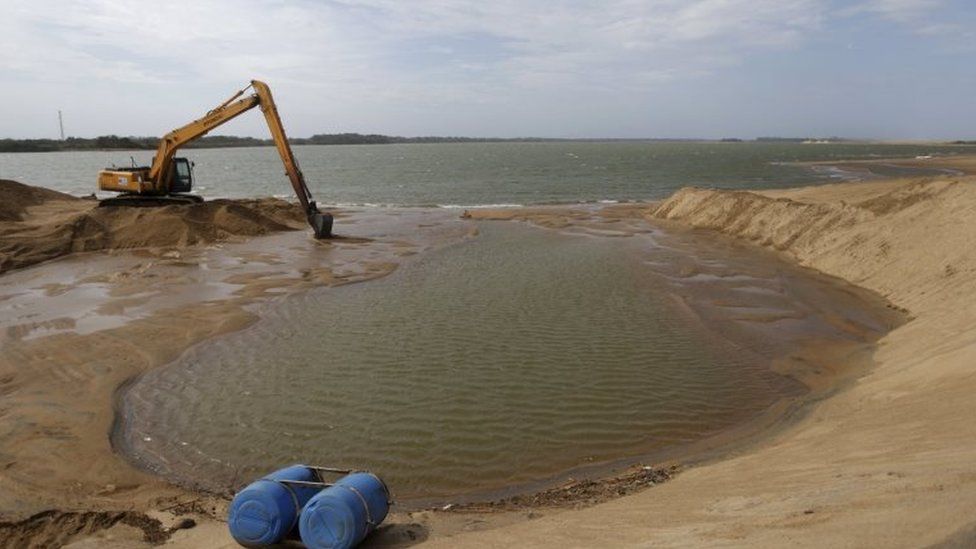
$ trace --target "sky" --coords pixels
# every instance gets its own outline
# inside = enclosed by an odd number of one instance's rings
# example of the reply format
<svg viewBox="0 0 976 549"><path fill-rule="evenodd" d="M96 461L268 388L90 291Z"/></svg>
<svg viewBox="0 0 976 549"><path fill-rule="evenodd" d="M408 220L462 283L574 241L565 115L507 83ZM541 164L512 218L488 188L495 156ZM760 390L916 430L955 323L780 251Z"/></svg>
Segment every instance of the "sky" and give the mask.
<svg viewBox="0 0 976 549"><path fill-rule="evenodd" d="M425 135L659 138L705 138L775 136L837 136L886 139L976 139L976 1L972 0L479 0L164 0L0 0L0 138L58 138L57 110L63 110L66 135L84 137L110 134L157 136L197 118L255 78L270 84L289 135L300 138L319 133L354 132L412 136ZM259 113L246 113L213 133L265 137L268 133Z"/></svg>

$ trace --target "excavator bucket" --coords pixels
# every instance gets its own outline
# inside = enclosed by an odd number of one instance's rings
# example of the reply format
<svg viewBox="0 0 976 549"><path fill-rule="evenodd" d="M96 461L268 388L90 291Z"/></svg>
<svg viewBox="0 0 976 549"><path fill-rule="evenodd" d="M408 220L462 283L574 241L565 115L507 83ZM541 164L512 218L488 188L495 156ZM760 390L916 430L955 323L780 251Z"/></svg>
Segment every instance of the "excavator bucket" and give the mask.
<svg viewBox="0 0 976 549"><path fill-rule="evenodd" d="M315 211L308 214L308 220L314 232L315 238L320 239L332 237L333 216L328 213L323 213Z"/></svg>

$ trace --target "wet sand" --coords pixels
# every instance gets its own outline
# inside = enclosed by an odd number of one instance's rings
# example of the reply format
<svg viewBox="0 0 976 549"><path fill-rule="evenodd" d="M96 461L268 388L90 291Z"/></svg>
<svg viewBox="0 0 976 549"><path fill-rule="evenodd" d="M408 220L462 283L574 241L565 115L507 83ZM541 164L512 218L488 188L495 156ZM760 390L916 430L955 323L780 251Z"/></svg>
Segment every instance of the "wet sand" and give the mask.
<svg viewBox="0 0 976 549"><path fill-rule="evenodd" d="M902 177L943 176L976 175L976 156L970 155L968 147L960 147L962 154L956 155L926 155L914 158L874 159L843 161L831 161L803 162L798 164L848 180L887 179Z"/></svg>
<svg viewBox="0 0 976 549"><path fill-rule="evenodd" d="M881 339L876 367L787 427L720 459L692 467L656 488L583 509L558 507L483 514L427 511L397 516L373 543L408 545L424 540L434 546L753 545L868 545L915 546L966 535L976 497L976 446L967 396L971 393L975 310L964 300L976 284L976 265L967 250L975 235L973 180L932 179L877 182L760 193L685 190L660 205L625 205L607 216L640 216L675 226L715 231L777 251L801 264L875 290L912 314L914 320ZM34 326L8 331L0 364L0 417L4 417L0 455L1 531L10 540L70 539L82 533L76 546L130 545L176 523L179 516L189 512L199 521L195 528L171 532L170 543L179 546L233 546L219 518L226 502L216 497L185 492L131 468L111 450L106 434L112 423L111 394L129 377L173 359L184 347L250 323L261 298L313 284L340 283L383 275L402 257L429 246L377 231L373 241L349 242L352 256L327 271L293 269L296 259L316 265L343 248L341 243L322 249L293 232L240 244L241 248L158 250L104 259L134 263L94 271L124 274L114 304L152 281L164 294L186 277L166 272L189 260L232 264L216 280L236 286L230 298L208 299L190 309L140 303L147 315L91 337L74 332L84 314L44 317ZM75 279L53 277L49 292L84 290L92 256L74 265ZM0 281L12 289L32 284L32 270L8 272ZM544 224L566 228L576 213L534 212ZM20 523L24 517L50 507L63 510ZM114 515L119 510L134 510L141 520ZM2 301L17 299L16 292L3 291ZM616 231L614 227L587 227L581 230ZM464 238L465 230L452 231L451 238ZM387 248L366 253L378 241Z"/></svg>

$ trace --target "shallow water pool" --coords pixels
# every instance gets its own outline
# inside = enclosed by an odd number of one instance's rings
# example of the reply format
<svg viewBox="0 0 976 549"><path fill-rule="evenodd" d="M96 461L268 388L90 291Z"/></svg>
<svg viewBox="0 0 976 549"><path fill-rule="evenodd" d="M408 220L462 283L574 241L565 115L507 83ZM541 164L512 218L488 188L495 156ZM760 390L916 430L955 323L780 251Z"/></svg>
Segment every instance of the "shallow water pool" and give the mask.
<svg viewBox="0 0 976 549"><path fill-rule="evenodd" d="M175 363L140 377L122 396L122 447L145 468L211 488L225 488L293 462L371 469L381 475L399 498L433 498L490 491L545 479L580 466L644 454L698 440L755 418L775 403L804 393L802 385L769 369L770 357L805 339L854 339L883 329L847 291L776 262L754 261L740 249L684 247L678 239L665 246L653 229L620 239L560 232L517 223L482 222L479 236L414 258L386 278L362 284L316 290L278 301L252 327L193 347ZM849 331L851 322L865 329Z"/></svg>

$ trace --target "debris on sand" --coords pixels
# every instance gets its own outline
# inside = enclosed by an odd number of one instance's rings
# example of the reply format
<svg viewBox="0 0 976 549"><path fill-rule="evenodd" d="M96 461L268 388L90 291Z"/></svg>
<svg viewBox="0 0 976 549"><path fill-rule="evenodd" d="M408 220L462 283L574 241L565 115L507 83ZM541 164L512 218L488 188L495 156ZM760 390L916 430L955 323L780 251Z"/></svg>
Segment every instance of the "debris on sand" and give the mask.
<svg viewBox="0 0 976 549"><path fill-rule="evenodd" d="M67 543L77 536L85 536L99 531L108 529L120 523L137 528L143 532L143 540L148 543L159 544L169 538L170 532L163 528L161 522L142 513L129 511L107 512L74 512L54 510L47 510L20 521L10 522L0 522L0 547L57 547Z"/></svg>
<svg viewBox="0 0 976 549"><path fill-rule="evenodd" d="M632 468L624 473L607 478L597 479L571 479L560 486L527 495L518 495L505 499L484 503L445 506L444 511L453 510L461 512L486 512L555 507L572 507L577 508L590 506L634 493L669 480L681 470L679 465L654 466L641 466Z"/></svg>

